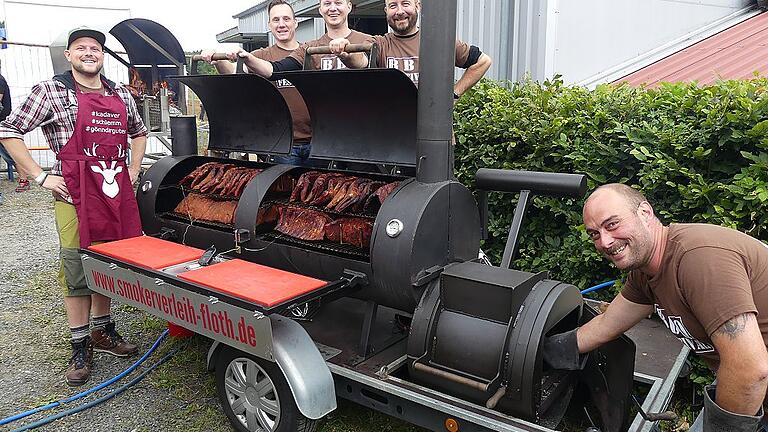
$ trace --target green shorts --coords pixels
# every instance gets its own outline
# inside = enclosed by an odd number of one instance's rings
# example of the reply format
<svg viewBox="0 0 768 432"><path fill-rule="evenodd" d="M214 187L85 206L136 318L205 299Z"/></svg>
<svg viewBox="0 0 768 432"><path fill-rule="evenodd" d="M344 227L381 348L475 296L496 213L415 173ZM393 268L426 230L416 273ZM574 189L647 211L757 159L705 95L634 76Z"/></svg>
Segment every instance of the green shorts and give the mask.
<svg viewBox="0 0 768 432"><path fill-rule="evenodd" d="M79 252L80 242L79 236L78 221L75 207L68 203L56 200L54 205L56 226L59 237L60 245L60 267L57 279L61 288L66 296L86 296L94 293L87 286Z"/></svg>

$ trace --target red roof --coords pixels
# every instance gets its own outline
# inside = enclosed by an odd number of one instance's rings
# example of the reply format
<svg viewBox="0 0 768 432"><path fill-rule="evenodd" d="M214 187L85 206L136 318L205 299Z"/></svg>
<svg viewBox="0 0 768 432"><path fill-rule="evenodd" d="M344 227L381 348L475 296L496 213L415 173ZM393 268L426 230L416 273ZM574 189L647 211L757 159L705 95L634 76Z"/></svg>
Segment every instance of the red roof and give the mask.
<svg viewBox="0 0 768 432"><path fill-rule="evenodd" d="M703 40L616 81L637 85L645 84L649 86L654 86L661 82L697 81L701 84L711 84L718 80L735 79L751 79L756 71L762 76L768 75L768 13L764 12Z"/></svg>

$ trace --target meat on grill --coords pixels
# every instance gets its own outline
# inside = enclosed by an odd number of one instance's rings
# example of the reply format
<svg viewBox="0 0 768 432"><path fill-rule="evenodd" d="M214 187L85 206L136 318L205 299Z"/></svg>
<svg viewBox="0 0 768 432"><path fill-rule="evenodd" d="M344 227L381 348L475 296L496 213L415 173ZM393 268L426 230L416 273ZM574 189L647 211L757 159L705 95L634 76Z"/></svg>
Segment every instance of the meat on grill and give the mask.
<svg viewBox="0 0 768 432"><path fill-rule="evenodd" d="M360 202L361 208L366 199L371 193L375 184L381 185L384 183L366 179L359 180L350 185L347 191L345 198L334 207L334 210L338 212L357 211L356 208Z"/></svg>
<svg viewBox="0 0 768 432"><path fill-rule="evenodd" d="M280 177L274 182L270 189L271 192L280 193L284 193L291 192L295 186L295 177L285 174Z"/></svg>
<svg viewBox="0 0 768 432"><path fill-rule="evenodd" d="M326 224L324 229L326 239L332 242L344 244L349 244L359 248L369 248L373 227L373 223L368 220L360 218L342 218Z"/></svg>
<svg viewBox="0 0 768 432"><path fill-rule="evenodd" d="M279 216L277 225L275 230L290 236L304 240L318 241L324 239L324 228L326 224L332 222L331 218L323 212L291 206L286 206L279 209Z"/></svg>
<svg viewBox="0 0 768 432"><path fill-rule="evenodd" d="M234 220L234 216L237 205L237 201L231 200L216 200L194 193L190 193L175 207L174 212L184 215L192 221L206 221L224 224L232 224Z"/></svg>
<svg viewBox="0 0 768 432"><path fill-rule="evenodd" d="M325 173L318 176L315 180L306 199L302 199L302 203L310 204L323 194L326 190L326 186L331 179L335 178L344 177L344 175L340 173Z"/></svg>
<svg viewBox="0 0 768 432"><path fill-rule="evenodd" d="M267 207L263 207L258 210L257 215L256 225L267 224L271 224L276 223L280 215L280 211L283 206L278 205L274 204Z"/></svg>
<svg viewBox="0 0 768 432"><path fill-rule="evenodd" d="M344 177L337 185L332 191L333 195L332 199L329 203L325 205L325 208L330 210L335 208L337 204L344 200L349 189L353 184L359 180L357 177Z"/></svg>
<svg viewBox="0 0 768 432"><path fill-rule="evenodd" d="M254 177L262 171L261 169L248 168L217 162L208 162L198 167L182 179L178 184L187 187L193 191L201 193L239 197L247 184ZM285 180L277 185L286 189ZM289 182L293 182L288 175Z"/></svg>
<svg viewBox="0 0 768 432"><path fill-rule="evenodd" d="M395 181L397 182L392 182L379 187L373 194L368 197L365 203L364 208L365 210L369 210L373 208L377 205L381 205L388 196L400 185L400 181Z"/></svg>
<svg viewBox="0 0 768 432"><path fill-rule="evenodd" d="M295 202L300 201L308 195L315 179L322 174L318 171L308 171L301 175L297 181L296 185L293 189L290 197L290 201Z"/></svg>

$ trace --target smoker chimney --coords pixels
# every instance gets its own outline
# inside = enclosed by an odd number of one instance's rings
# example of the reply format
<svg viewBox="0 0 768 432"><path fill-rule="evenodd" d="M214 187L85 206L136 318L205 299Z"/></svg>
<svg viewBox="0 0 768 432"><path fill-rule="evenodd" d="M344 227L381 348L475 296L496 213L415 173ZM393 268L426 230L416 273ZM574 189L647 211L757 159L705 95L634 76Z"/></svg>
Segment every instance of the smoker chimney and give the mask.
<svg viewBox="0 0 768 432"><path fill-rule="evenodd" d="M422 23L420 41L420 66L417 123L418 168L417 178L420 182L431 183L453 179L452 123L457 4L457 0L423 0Z"/></svg>

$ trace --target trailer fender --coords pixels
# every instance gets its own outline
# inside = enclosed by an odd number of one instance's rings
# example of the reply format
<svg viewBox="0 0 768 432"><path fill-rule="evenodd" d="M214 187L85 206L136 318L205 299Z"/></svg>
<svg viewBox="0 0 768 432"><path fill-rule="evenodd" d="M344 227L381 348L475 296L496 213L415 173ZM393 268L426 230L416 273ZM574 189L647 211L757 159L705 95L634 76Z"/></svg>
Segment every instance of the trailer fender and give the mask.
<svg viewBox="0 0 768 432"><path fill-rule="evenodd" d="M329 369L313 341L302 327L294 321L278 315L271 315L273 356L288 383L299 411L306 417L313 420L321 418L336 409L337 405L333 378ZM208 370L212 370L221 344L215 340L208 353Z"/></svg>

